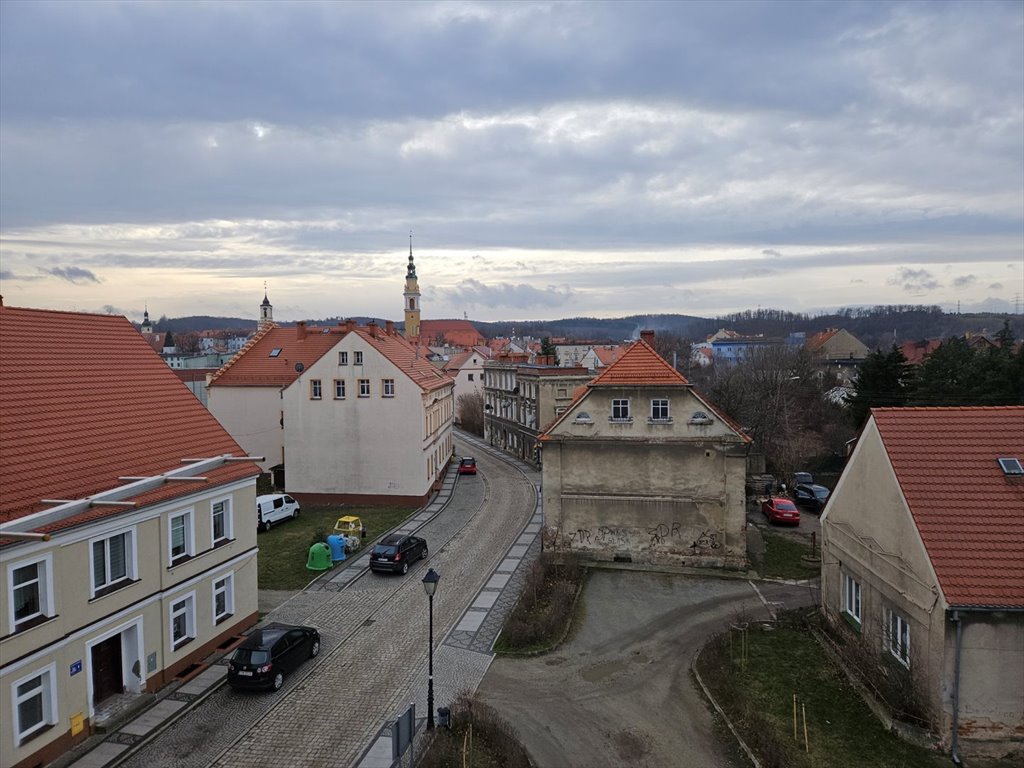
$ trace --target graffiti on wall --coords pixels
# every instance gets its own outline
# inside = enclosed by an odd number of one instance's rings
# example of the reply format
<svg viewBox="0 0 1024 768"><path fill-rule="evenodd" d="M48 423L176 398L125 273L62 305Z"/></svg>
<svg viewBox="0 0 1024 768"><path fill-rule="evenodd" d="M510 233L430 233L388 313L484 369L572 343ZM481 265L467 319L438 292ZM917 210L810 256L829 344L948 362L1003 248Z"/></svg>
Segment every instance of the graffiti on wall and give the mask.
<svg viewBox="0 0 1024 768"><path fill-rule="evenodd" d="M705 530L701 532L697 538L689 547L695 554L702 553L721 548L721 544L717 533L713 531L710 532Z"/></svg>

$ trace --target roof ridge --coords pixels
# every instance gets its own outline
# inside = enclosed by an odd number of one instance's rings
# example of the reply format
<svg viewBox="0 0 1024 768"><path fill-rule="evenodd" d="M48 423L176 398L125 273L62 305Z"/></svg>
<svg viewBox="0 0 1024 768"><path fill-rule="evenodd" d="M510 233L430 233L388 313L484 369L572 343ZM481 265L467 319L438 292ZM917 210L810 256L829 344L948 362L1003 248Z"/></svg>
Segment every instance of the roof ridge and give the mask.
<svg viewBox="0 0 1024 768"><path fill-rule="evenodd" d="M276 323L270 322L256 332L239 350L216 371L211 378L210 383L216 381L224 373L229 369L253 346L273 329L280 327Z"/></svg>

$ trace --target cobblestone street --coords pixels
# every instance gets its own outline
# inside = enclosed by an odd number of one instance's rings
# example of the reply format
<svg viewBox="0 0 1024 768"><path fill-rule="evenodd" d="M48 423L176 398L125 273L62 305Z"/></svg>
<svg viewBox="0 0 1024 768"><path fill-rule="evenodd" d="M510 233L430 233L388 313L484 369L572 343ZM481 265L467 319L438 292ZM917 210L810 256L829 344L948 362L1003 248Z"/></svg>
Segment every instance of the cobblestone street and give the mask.
<svg viewBox="0 0 1024 768"><path fill-rule="evenodd" d="M461 477L445 510L418 530L430 546L430 559L417 565L405 576L364 573L340 590L311 588L291 598L268 616L274 620L318 626L324 647L319 657L300 668L277 694L249 695L222 688L124 763L138 768L228 766L346 766L355 765L383 727L414 700L419 715L426 715L426 675L428 636L428 605L420 580L429 566L442 576L434 601L435 665L435 706L444 706L462 688L475 688L491 661L489 650L505 612L514 600L510 589L478 595L489 582L512 587L520 578L513 566L536 555L520 539L536 508L538 478L476 449L480 475ZM477 625L472 607L479 600L492 604Z"/></svg>

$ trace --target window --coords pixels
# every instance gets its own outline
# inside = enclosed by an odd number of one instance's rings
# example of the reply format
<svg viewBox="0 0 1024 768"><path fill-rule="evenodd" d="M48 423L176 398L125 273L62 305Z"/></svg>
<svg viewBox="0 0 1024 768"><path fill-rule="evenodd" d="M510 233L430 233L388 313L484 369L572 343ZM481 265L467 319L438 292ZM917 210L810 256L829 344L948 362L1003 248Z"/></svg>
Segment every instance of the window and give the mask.
<svg viewBox="0 0 1024 768"><path fill-rule="evenodd" d="M228 542L232 537L233 531L230 501L229 499L225 499L213 503L211 515L212 525L212 539L214 546Z"/></svg>
<svg viewBox="0 0 1024 768"><path fill-rule="evenodd" d="M905 666L910 667L910 630L908 620L893 610L888 610L888 621L884 637L885 646L894 657Z"/></svg>
<svg viewBox="0 0 1024 768"><path fill-rule="evenodd" d="M669 399L651 399L651 421L670 421Z"/></svg>
<svg viewBox="0 0 1024 768"><path fill-rule="evenodd" d="M234 611L233 590L233 573L213 582L213 618L214 624L218 624L232 616Z"/></svg>
<svg viewBox="0 0 1024 768"><path fill-rule="evenodd" d="M170 559L172 565L186 560L194 554L194 540L192 524L192 510L170 517L169 523L170 537Z"/></svg>
<svg viewBox="0 0 1024 768"><path fill-rule="evenodd" d="M269 354L269 357L274 358L279 357L283 349L279 348L273 348Z"/></svg>
<svg viewBox="0 0 1024 768"><path fill-rule="evenodd" d="M124 586L134 578L134 537L132 531L125 531L109 537L92 541L91 552L93 580L93 597L100 597Z"/></svg>
<svg viewBox="0 0 1024 768"><path fill-rule="evenodd" d="M310 382L310 399L320 400L322 396L322 384L320 379L312 379Z"/></svg>
<svg viewBox="0 0 1024 768"><path fill-rule="evenodd" d="M1019 459L1011 457L998 458L998 462L1002 470L1005 475L1020 475L1024 474L1024 468Z"/></svg>
<svg viewBox="0 0 1024 768"><path fill-rule="evenodd" d="M473 380L474 382L474 375L473 373L469 373L468 376L468 381L472 382Z"/></svg>
<svg viewBox="0 0 1024 768"><path fill-rule="evenodd" d="M354 351L354 365L363 365L363 351Z"/></svg>
<svg viewBox="0 0 1024 768"><path fill-rule="evenodd" d="M8 578L11 585L11 611L9 617L9 624L11 633L33 627L54 615L54 604L52 584L52 557L48 555L34 562L24 562L10 566L8 570Z"/></svg>
<svg viewBox="0 0 1024 768"><path fill-rule="evenodd" d="M861 584L848 574L843 573L842 577L843 581L843 611L859 625L861 621Z"/></svg>
<svg viewBox="0 0 1024 768"><path fill-rule="evenodd" d="M383 397L394 397L395 393L395 379L382 379L382 391Z"/></svg>
<svg viewBox="0 0 1024 768"><path fill-rule="evenodd" d="M190 593L183 598L172 603L170 609L171 641L172 648L176 650L190 642L195 636L194 593Z"/></svg>
<svg viewBox="0 0 1024 768"><path fill-rule="evenodd" d="M369 379L359 379L358 382L359 391L358 396L361 397L370 397L370 383Z"/></svg>
<svg viewBox="0 0 1024 768"><path fill-rule="evenodd" d="M338 364L343 366L348 365L348 351L339 351L339 357Z"/></svg>
<svg viewBox="0 0 1024 768"><path fill-rule="evenodd" d="M346 393L345 380L341 379L334 379L334 399L345 399Z"/></svg>
<svg viewBox="0 0 1024 768"><path fill-rule="evenodd" d="M565 398L568 396L568 392L567 388L557 388L556 393L556 398Z"/></svg>
<svg viewBox="0 0 1024 768"><path fill-rule="evenodd" d="M23 744L35 735L57 722L57 713L55 688L55 665L51 664L44 670L15 682L13 686L14 710L14 731L19 744Z"/></svg>
<svg viewBox="0 0 1024 768"><path fill-rule="evenodd" d="M630 421L629 400L627 399L613 399L612 404L612 414L611 419L614 421Z"/></svg>

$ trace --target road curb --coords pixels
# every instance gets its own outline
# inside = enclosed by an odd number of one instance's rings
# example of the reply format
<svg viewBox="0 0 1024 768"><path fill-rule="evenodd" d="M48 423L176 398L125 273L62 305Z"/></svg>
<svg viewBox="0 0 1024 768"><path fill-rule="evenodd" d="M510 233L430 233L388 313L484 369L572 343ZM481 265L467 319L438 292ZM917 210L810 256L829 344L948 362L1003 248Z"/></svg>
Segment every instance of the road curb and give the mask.
<svg viewBox="0 0 1024 768"><path fill-rule="evenodd" d="M692 673L703 693L720 717L721 717L741 748L747 756L755 768L763 768L753 752L740 735L722 708L717 702L703 681L697 669L697 663L703 650L703 646L695 655L691 663L690 668Z"/></svg>

